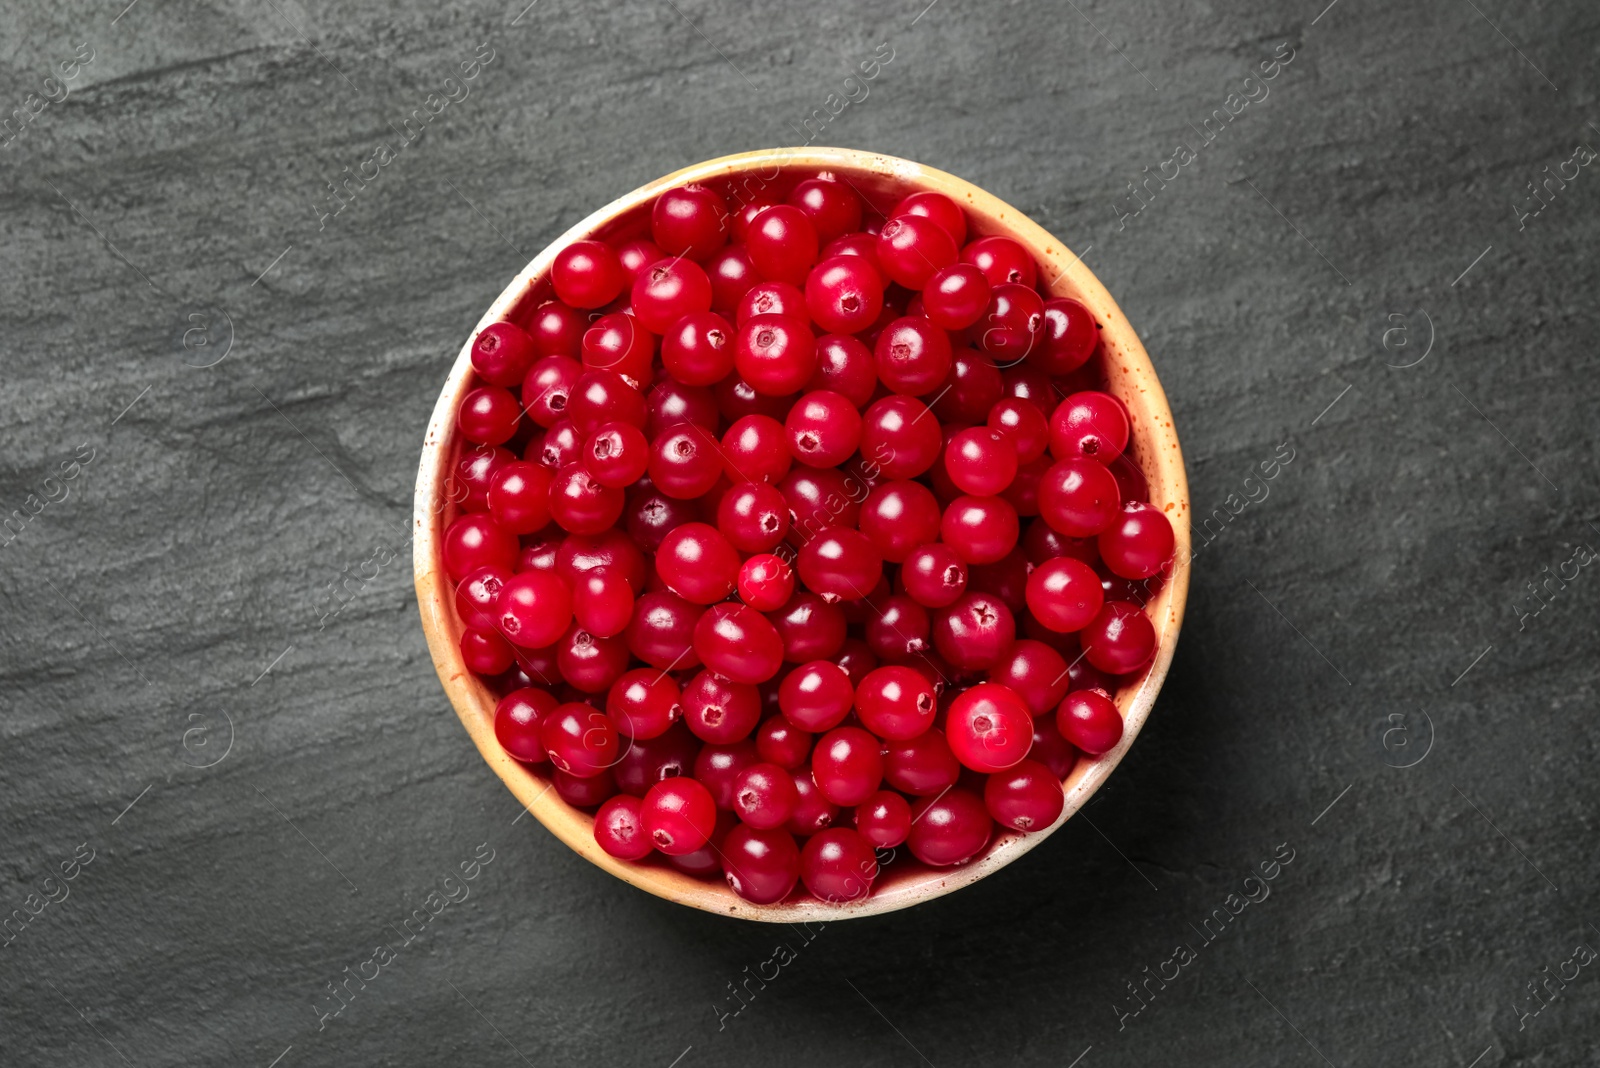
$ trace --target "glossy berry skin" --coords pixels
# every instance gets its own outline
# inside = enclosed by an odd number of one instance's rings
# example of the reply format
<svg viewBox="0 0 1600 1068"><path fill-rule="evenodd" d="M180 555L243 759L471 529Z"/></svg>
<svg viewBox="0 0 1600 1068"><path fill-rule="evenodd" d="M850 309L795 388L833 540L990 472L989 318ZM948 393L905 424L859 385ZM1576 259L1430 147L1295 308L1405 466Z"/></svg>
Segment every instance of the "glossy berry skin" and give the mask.
<svg viewBox="0 0 1600 1068"><path fill-rule="evenodd" d="M694 634L695 652L708 669L736 682L755 684L774 677L783 663L783 645L777 631L761 612L747 604L723 603L711 606L697 622Z"/></svg>
<svg viewBox="0 0 1600 1068"><path fill-rule="evenodd" d="M681 701L684 711L684 721L694 735L707 743L726 745L741 741L750 735L759 721L761 710L761 699L753 685L735 682L708 671L700 671L683 690Z"/></svg>
<svg viewBox="0 0 1600 1068"><path fill-rule="evenodd" d="M648 387L644 398L648 414L645 429L646 437L652 439L681 423L691 423L714 435L719 423L720 415L713 391L708 387L690 386L663 372L657 374L654 383Z"/></svg>
<svg viewBox="0 0 1600 1068"><path fill-rule="evenodd" d="M863 725L881 738L891 741L904 741L921 735L931 727L936 713L936 698L933 685L920 673L908 667L890 665L871 670L855 691L855 709Z"/></svg>
<svg viewBox="0 0 1600 1068"><path fill-rule="evenodd" d="M540 763L548 758L540 738L539 729L541 721L560 704L548 691L532 687L526 687L510 692L496 706L494 724L497 741L513 758L529 763Z"/></svg>
<svg viewBox="0 0 1600 1068"><path fill-rule="evenodd" d="M719 850L722 869L728 886L742 898L755 904L774 904L789 896L801 874L800 851L790 833L781 827L763 830L742 823L729 831Z"/></svg>
<svg viewBox="0 0 1600 1068"><path fill-rule="evenodd" d="M981 773L990 773L1010 768L1025 758L1032 744L1033 728L1032 714L1020 696L1005 686L993 683L981 683L961 693L951 704L945 722L946 737L952 751L964 766Z"/></svg>
<svg viewBox="0 0 1600 1068"><path fill-rule="evenodd" d="M584 333L581 346L583 366L590 369L608 370L638 382L648 381L655 342L653 336L633 314L618 312L599 317Z"/></svg>
<svg viewBox="0 0 1600 1068"><path fill-rule="evenodd" d="M1003 398L1004 386L1002 374L990 357L974 349L962 348L953 352L951 370L945 381L935 393L934 411L945 423L984 424L991 407Z"/></svg>
<svg viewBox="0 0 1600 1068"><path fill-rule="evenodd" d="M806 213L791 205L775 205L760 212L751 222L746 235L746 245L756 270L763 278L798 285L804 283L808 271L816 260L820 245L815 225Z"/></svg>
<svg viewBox="0 0 1600 1068"><path fill-rule="evenodd" d="M522 383L521 396L529 417L540 426L548 428L567 416L566 409L572 389L585 369L578 361L564 356L551 356L540 360L530 368Z"/></svg>
<svg viewBox="0 0 1600 1068"><path fill-rule="evenodd" d="M958 247L965 241L967 234L967 224L964 212L956 202L945 194L931 191L919 191L907 195L890 211L889 218L893 219L908 215L916 215L929 218L947 232Z"/></svg>
<svg viewBox="0 0 1600 1068"><path fill-rule="evenodd" d="M917 546L937 541L942 513L933 493L920 483L904 480L882 481L871 490L862 506L858 522L859 529L870 539L886 561L901 564Z"/></svg>
<svg viewBox="0 0 1600 1068"><path fill-rule="evenodd" d="M1057 407L1050 419L1050 445L1052 454L1058 459L1087 458L1109 465L1123 452L1129 439L1130 429L1126 410L1118 399L1101 391L1085 391L1069 395Z"/></svg>
<svg viewBox="0 0 1600 1068"><path fill-rule="evenodd" d="M619 794L604 802L596 814L593 833L597 844L609 855L620 859L634 861L641 860L652 852L654 847L643 826L642 807L639 799L625 794Z"/></svg>
<svg viewBox="0 0 1600 1068"><path fill-rule="evenodd" d="M481 630L469 627L463 631L459 646L463 661L468 669L479 675L491 676L500 674L510 669L514 660L512 647L494 630Z"/></svg>
<svg viewBox="0 0 1600 1068"><path fill-rule="evenodd" d="M924 318L907 316L890 322L879 335L874 348L874 354L878 375L885 387L895 394L919 396L937 391L949 374L952 364L952 347L947 333Z"/></svg>
<svg viewBox="0 0 1600 1068"><path fill-rule="evenodd" d="M510 577L511 570L500 567L486 567L475 570L457 585L454 598L457 614L468 627L485 631L494 631L497 618L495 603L504 584Z"/></svg>
<svg viewBox="0 0 1600 1068"><path fill-rule="evenodd" d="M968 572L965 562L948 546L941 543L933 543L918 547L907 556L899 575L908 595L927 608L942 608L955 602L967 590Z"/></svg>
<svg viewBox="0 0 1600 1068"><path fill-rule="evenodd" d="M822 178L809 178L798 183L788 196L787 203L800 209L812 220L820 242L830 242L847 233L859 230L862 219L862 201L850 186L840 181Z"/></svg>
<svg viewBox="0 0 1600 1068"><path fill-rule="evenodd" d="M692 775L697 755L704 745L680 721L657 737L650 739L634 739L621 745L623 750L612 770L618 788L629 795L642 798L655 783L674 776Z"/></svg>
<svg viewBox="0 0 1600 1068"><path fill-rule="evenodd" d="M1092 666L1111 674L1126 674L1141 668L1154 656L1157 641L1153 626L1138 606L1127 602L1109 601L1080 634L1085 657Z"/></svg>
<svg viewBox="0 0 1600 1068"><path fill-rule="evenodd" d="M1034 760L1026 759L1006 771L991 775L985 784L984 801L991 816L1003 827L1022 832L1036 832L1052 827L1064 809L1064 793L1059 779L1054 776L1049 768Z"/></svg>
<svg viewBox="0 0 1600 1068"><path fill-rule="evenodd" d="M918 399L906 396L889 396L874 402L863 415L860 448L862 455L878 465L885 479L911 479L928 471L941 455L943 440L938 421Z"/></svg>
<svg viewBox="0 0 1600 1068"><path fill-rule="evenodd" d="M797 286L783 281L763 281L757 283L745 292L736 309L735 323L742 327L752 318L759 315L784 315L810 323L810 313L804 292Z"/></svg>
<svg viewBox="0 0 1600 1068"><path fill-rule="evenodd" d="M1052 376L1067 375L1084 365L1093 353L1099 338L1099 329L1089 308L1072 298L1053 298L1044 302L1044 322L1040 340L1030 357L1030 363Z"/></svg>
<svg viewBox="0 0 1600 1068"><path fill-rule="evenodd" d="M1113 749L1121 740L1124 730L1124 722L1120 713L1106 691L1099 689L1085 689L1068 694L1058 708L1055 719L1058 730L1066 741L1091 756L1098 756Z"/></svg>
<svg viewBox="0 0 1600 1068"><path fill-rule="evenodd" d="M694 386L707 386L715 384L732 371L734 364L734 327L727 319L713 311L685 313L662 331L661 352L663 366L672 377L683 384Z"/></svg>
<svg viewBox="0 0 1600 1068"><path fill-rule="evenodd" d="M1026 592L1027 605L1034 618L1051 631L1067 633L1082 630L1099 612L1103 602L1103 593L1098 575L1085 562L1069 557L1057 557L1038 564L1028 577Z"/></svg>
<svg viewBox="0 0 1600 1068"><path fill-rule="evenodd" d="M1108 529L1116 519L1120 508L1120 492L1114 477L1102 464L1087 458L1071 458L1059 461L1050 467L1040 479L1037 500L1040 514L1053 529L1069 537L1088 538Z"/></svg>
<svg viewBox="0 0 1600 1068"><path fill-rule="evenodd" d="M779 631L785 646L784 660L793 663L805 663L812 660L832 658L845 644L847 622L843 612L836 604L828 604L820 595L807 591L797 591L785 605L769 617Z"/></svg>
<svg viewBox="0 0 1600 1068"><path fill-rule="evenodd" d="M569 419L560 419L542 435L534 435L524 453L524 459L541 464L553 472L581 460L583 438Z"/></svg>
<svg viewBox="0 0 1600 1068"><path fill-rule="evenodd" d="M497 604L499 615L498 626L501 633L512 643L525 648L541 648L552 644L560 638L572 621L571 598L567 586L552 573L541 571L524 571L511 576L504 585Z"/></svg>
<svg viewBox="0 0 1600 1068"><path fill-rule="evenodd" d="M617 786L612 774L606 772L582 778L556 768L552 776L552 785L557 796L566 803L578 808L592 809L611 797L617 792Z"/></svg>
<svg viewBox="0 0 1600 1068"><path fill-rule="evenodd" d="M659 435L651 444L647 473L657 489L668 496L684 499L701 497L714 486L723 469L723 463L714 437L702 427L691 423L680 423Z"/></svg>
<svg viewBox="0 0 1600 1068"><path fill-rule="evenodd" d="M621 516L625 501L623 493L620 489L606 486L593 478L582 464L574 462L563 466L550 482L549 503L551 518L565 530L579 534L597 534L611 528Z"/></svg>
<svg viewBox="0 0 1600 1068"><path fill-rule="evenodd" d="M837 526L824 529L806 543L799 552L796 568L800 580L813 592L842 600L854 600L868 595L882 576L882 556L869 538L858 530Z"/></svg>
<svg viewBox="0 0 1600 1068"><path fill-rule="evenodd" d="M741 379L759 394L780 397L796 392L807 383L816 370L815 338L808 323L803 319L790 315L757 315L737 326L735 350L735 367Z"/></svg>
<svg viewBox="0 0 1600 1068"><path fill-rule="evenodd" d="M495 322L484 328L474 340L470 356L475 372L489 385L507 387L519 386L537 356L533 340L521 327L509 322Z"/></svg>
<svg viewBox="0 0 1600 1068"><path fill-rule="evenodd" d="M724 247L702 263L712 287L712 310L720 314L731 317L745 294L759 279L747 249L741 244Z"/></svg>
<svg viewBox="0 0 1600 1068"><path fill-rule="evenodd" d="M806 304L811 320L822 330L829 333L853 334L866 329L876 321L883 308L882 282L876 268L861 256L841 256L820 263L810 271L805 283Z"/></svg>
<svg viewBox="0 0 1600 1068"><path fill-rule="evenodd" d="M861 485L837 469L814 469L800 465L777 484L777 489L783 494L792 518L789 542L798 547L829 526L855 527L861 510L858 502Z"/></svg>
<svg viewBox="0 0 1600 1068"><path fill-rule="evenodd" d="M625 274L619 259L609 246L599 241L584 240L571 243L557 254L550 269L550 276L557 295L565 304L582 309L597 308L609 303L621 292L625 281Z"/></svg>
<svg viewBox="0 0 1600 1068"><path fill-rule="evenodd" d="M582 336L589 323L585 314L559 301L553 300L544 303L535 311L527 326L527 331L533 342L537 358L560 356L574 358L579 357Z"/></svg>
<svg viewBox="0 0 1600 1068"><path fill-rule="evenodd" d="M924 216L909 213L887 221L879 234L877 248L878 263L890 279L908 289L922 290L934 273L957 262L958 246L948 233L936 222Z"/></svg>
<svg viewBox="0 0 1600 1068"><path fill-rule="evenodd" d="M691 185L668 191L659 196L652 208L651 235L656 245L669 256L682 256L694 260L701 260L713 254L725 244L728 236L724 221L728 216L727 204L716 192L701 186Z"/></svg>
<svg viewBox="0 0 1600 1068"><path fill-rule="evenodd" d="M993 667L1009 650L1015 638L1015 622L1012 614L1002 601L990 594L968 592L944 609L934 614L933 637L937 652L951 664L962 670L986 670Z"/></svg>
<svg viewBox="0 0 1600 1068"><path fill-rule="evenodd" d="M724 472L731 482L774 483L782 480L792 466L793 458L789 448L787 431L783 423L765 414L749 414L736 419L723 434L720 453Z"/></svg>
<svg viewBox="0 0 1600 1068"><path fill-rule="evenodd" d="M604 714L587 704L569 703L560 705L542 719L540 727L540 739L552 763L559 769L579 778L593 777L607 771L619 755L618 733Z"/></svg>
<svg viewBox="0 0 1600 1068"><path fill-rule="evenodd" d="M941 269L933 274L922 291L924 315L937 326L946 330L963 330L979 322L989 310L992 293L990 284L979 269L969 264L956 264Z"/></svg>
<svg viewBox="0 0 1600 1068"><path fill-rule="evenodd" d="M693 777L708 788L718 809L727 812L733 812L735 801L735 790L738 779L745 769L760 761L753 741L744 739L731 744L708 744L702 747L694 762Z"/></svg>
<svg viewBox="0 0 1600 1068"><path fill-rule="evenodd" d="M549 493L551 478L549 470L541 465L524 461L515 461L502 467L492 480L488 497L490 515L504 528L515 534L531 534L541 529L550 522Z"/></svg>
<svg viewBox="0 0 1600 1068"><path fill-rule="evenodd" d="M596 535L570 534L560 540L557 546L554 565L557 572L572 585L582 573L603 568L616 572L624 578L631 589L642 590L646 579L646 560L638 546L623 532L613 528Z"/></svg>
<svg viewBox="0 0 1600 1068"><path fill-rule="evenodd" d="M444 489L444 499L459 505L463 512L481 512L488 510L488 492L494 476L508 464L516 461L516 453L500 446L484 445L473 445L463 450L452 473L447 479Z"/></svg>
<svg viewBox="0 0 1600 1068"><path fill-rule="evenodd" d="M681 693L678 685L667 673L651 668L638 668L626 672L612 684L606 699L606 714L620 734L636 740L647 740L659 737L682 718Z"/></svg>
<svg viewBox="0 0 1600 1068"><path fill-rule="evenodd" d="M624 243L616 247L615 252L625 278L625 288L631 287L632 283L646 267L666 257L660 247L647 238L640 237Z"/></svg>
<svg viewBox="0 0 1600 1068"><path fill-rule="evenodd" d="M742 564L737 583L738 594L744 603L759 612L773 612L781 608L793 596L795 584L793 569L782 558L769 553L752 555ZM780 639L779 660L782 652Z"/></svg>
<svg viewBox="0 0 1600 1068"><path fill-rule="evenodd" d="M993 287L1008 284L1019 284L1031 288L1035 286L1037 279L1036 266L1031 255L1019 242L1003 236L991 236L977 239L962 248L960 261L976 265Z"/></svg>
<svg viewBox="0 0 1600 1068"><path fill-rule="evenodd" d="M624 489L636 483L646 472L650 455L649 444L638 427L622 422L607 422L597 427L588 435L581 452L579 461L587 472L598 482L605 486L616 489Z"/></svg>
<svg viewBox="0 0 1600 1068"><path fill-rule="evenodd" d="M926 655L931 649L931 619L925 607L905 593L874 600L865 606L868 614L864 627L865 639L871 653L890 663L898 663Z"/></svg>
<svg viewBox="0 0 1600 1068"><path fill-rule="evenodd" d="M861 415L849 399L841 394L824 390L804 394L789 412L785 424L789 452L797 461L812 467L825 468L839 466L854 454L859 444L861 432Z"/></svg>
<svg viewBox="0 0 1600 1068"><path fill-rule="evenodd" d="M1173 556L1174 536L1170 522L1162 511L1144 502L1129 502L1124 504L1113 525L1099 534L1097 541L1101 556L1107 568L1120 577L1136 580L1155 576Z"/></svg>
<svg viewBox="0 0 1600 1068"><path fill-rule="evenodd" d="M516 433L520 420L521 408L517 400L507 389L497 386L486 386L471 391L463 399L458 411L458 426L465 439L476 443L498 445L508 440Z"/></svg>
<svg viewBox="0 0 1600 1068"><path fill-rule="evenodd" d="M517 561L518 549L516 536L485 514L479 513L460 516L446 529L443 548L443 556L447 573L452 581L459 582L465 575L484 567L496 567L511 571Z"/></svg>
<svg viewBox="0 0 1600 1068"><path fill-rule="evenodd" d="M567 407L567 416L580 434L586 436L602 425L618 421L636 427L643 425L646 415L646 404L642 395L620 374L609 370L589 369L574 383Z"/></svg>
<svg viewBox="0 0 1600 1068"><path fill-rule="evenodd" d="M667 855L680 856L692 853L705 845L715 829L717 815L715 804L708 789L697 781L685 776L675 776L656 783L645 795L641 805L643 826L653 846Z"/></svg>
<svg viewBox="0 0 1600 1068"><path fill-rule="evenodd" d="M660 260L640 273L633 283L631 309L636 318L653 334L663 335L683 316L710 311L713 298L711 283L704 270L694 261L683 258Z"/></svg>
<svg viewBox="0 0 1600 1068"><path fill-rule="evenodd" d="M633 616L625 633L631 653L659 670L684 670L699 666L699 661L693 650L693 630L705 608L688 601L667 590L642 593L638 598Z"/></svg>
<svg viewBox="0 0 1600 1068"><path fill-rule="evenodd" d="M782 542L789 529L790 524L788 504L783 494L773 486L756 481L733 485L722 495L717 509L716 526L736 549L742 552L761 554L767 553Z"/></svg>
<svg viewBox="0 0 1600 1068"><path fill-rule="evenodd" d="M592 634L574 622L557 643L557 668L566 681L584 694L603 694L627 669L629 656L625 640L619 637L604 638Z"/></svg>
<svg viewBox="0 0 1600 1068"><path fill-rule="evenodd" d="M1059 782L1071 775L1081 753L1061 735L1057 726L1057 717L1052 715L1035 716L1033 745L1029 752L1028 760L1038 762L1046 766Z"/></svg>
<svg viewBox="0 0 1600 1068"><path fill-rule="evenodd" d="M974 792L958 787L936 796L920 799L912 804L913 823L906 844L914 856L925 864L936 867L952 866L970 860L987 846L993 829L992 819L983 800Z"/></svg>
<svg viewBox="0 0 1600 1068"><path fill-rule="evenodd" d="M859 727L841 726L825 733L817 740L812 756L813 778L818 788L829 801L842 807L849 807L859 803L878 789L882 779L882 764L878 738Z"/></svg>
<svg viewBox="0 0 1600 1068"><path fill-rule="evenodd" d="M878 865L873 847L856 831L846 828L830 828L810 838L801 851L801 878L808 891L821 901L832 904L842 904L868 896L878 873Z"/></svg>
<svg viewBox="0 0 1600 1068"><path fill-rule="evenodd" d="M669 590L694 603L707 605L723 599L733 591L740 566L739 554L715 527L697 522L685 524L668 533L656 555L656 569Z"/></svg>
<svg viewBox="0 0 1600 1068"><path fill-rule="evenodd" d="M1068 664L1061 654L1046 644L1035 640L1023 639L1015 642L1003 659L992 668L986 681L1006 686L1020 696L1033 716L1044 715L1055 710L1068 691L1069 683Z"/></svg>
<svg viewBox="0 0 1600 1068"><path fill-rule="evenodd" d="M831 826L839 813L839 808L825 798L815 784L810 765L804 765L792 772L798 800L787 827L791 833L801 836L813 835Z"/></svg>
<svg viewBox="0 0 1600 1068"><path fill-rule="evenodd" d="M980 325L980 346L1004 367L1019 363L1028 356L1041 339L1044 326L1043 302L1035 291L1027 286L1007 283L993 288L989 307Z"/></svg>
<svg viewBox="0 0 1600 1068"><path fill-rule="evenodd" d="M752 827L765 830L782 827L789 821L799 800L793 777L785 768L773 763L756 763L745 768L738 776L734 783L732 808L742 821Z"/></svg>
<svg viewBox="0 0 1600 1068"><path fill-rule="evenodd" d="M970 428L959 432L952 437L944 453L945 466L953 482L963 493L979 497L997 495L1009 486L1015 477L1018 466L1017 450L1011 439L1003 433L985 426Z"/></svg>
<svg viewBox="0 0 1600 1068"><path fill-rule="evenodd" d="M798 729L814 734L830 730L837 726L851 710L854 699L854 690L845 671L837 665L827 660L814 660L792 670L783 678L779 691L779 703L783 716Z"/></svg>
<svg viewBox="0 0 1600 1068"><path fill-rule="evenodd" d="M1018 398L1003 398L993 404L986 417L988 427L1006 435L1012 443L1019 464L1026 464L1043 457L1049 445L1049 424L1035 404Z"/></svg>
<svg viewBox="0 0 1600 1068"><path fill-rule="evenodd" d="M896 847L902 844L910 832L912 819L910 803L899 794L889 790L879 790L855 807L856 831L872 846L879 849Z"/></svg>
<svg viewBox="0 0 1600 1068"><path fill-rule="evenodd" d="M990 564L1002 559L1017 545L1020 526L1015 508L1003 498L992 496L983 497L963 496L953 500L945 510L941 520L941 537L967 564Z"/></svg>
<svg viewBox="0 0 1600 1068"><path fill-rule="evenodd" d="M812 734L793 725L786 717L779 715L764 720L758 727L756 734L757 749L761 760L793 771L806 763L814 741Z"/></svg>
<svg viewBox="0 0 1600 1068"><path fill-rule="evenodd" d="M844 395L858 410L864 408L872 398L878 384L876 367L872 353L861 341L849 335L841 334L828 334L816 339L815 350L817 365L812 377L805 388L809 390L828 390Z"/></svg>
<svg viewBox="0 0 1600 1068"><path fill-rule="evenodd" d="M643 552L655 552L666 535L678 526L701 518L697 501L678 499L662 494L651 483L644 483L634 488L627 498L624 515L625 531Z"/></svg>

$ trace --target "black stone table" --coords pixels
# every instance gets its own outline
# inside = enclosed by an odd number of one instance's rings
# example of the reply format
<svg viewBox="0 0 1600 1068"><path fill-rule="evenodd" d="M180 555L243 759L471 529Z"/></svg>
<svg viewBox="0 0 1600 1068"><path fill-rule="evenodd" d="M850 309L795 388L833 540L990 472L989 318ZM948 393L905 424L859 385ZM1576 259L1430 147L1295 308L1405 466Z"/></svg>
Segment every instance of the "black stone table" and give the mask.
<svg viewBox="0 0 1600 1068"><path fill-rule="evenodd" d="M904 3L345 3L31 2L0 12L0 248L0 539L0 911L13 917L0 958L0 1062L9 1065L940 1065L1576 1065L1600 1060L1595 761L1600 512L1596 467L1600 20L1592 3L1491 1ZM443 697L419 629L409 563L410 498L423 427L454 354L482 310L526 259L593 207L681 165L730 152L810 139L919 159L993 189L1081 251L1141 332L1167 388L1187 454L1197 519L1212 516L1173 670L1147 729L1106 791L1044 846L982 883L912 911L806 931L734 922L649 898L581 861L520 810L475 752ZM382 947L378 973L336 1017L326 993ZM844 79L872 56L887 56L865 93ZM328 589L350 574L361 591L336 613ZM1274 480L1244 480L1282 454Z"/></svg>

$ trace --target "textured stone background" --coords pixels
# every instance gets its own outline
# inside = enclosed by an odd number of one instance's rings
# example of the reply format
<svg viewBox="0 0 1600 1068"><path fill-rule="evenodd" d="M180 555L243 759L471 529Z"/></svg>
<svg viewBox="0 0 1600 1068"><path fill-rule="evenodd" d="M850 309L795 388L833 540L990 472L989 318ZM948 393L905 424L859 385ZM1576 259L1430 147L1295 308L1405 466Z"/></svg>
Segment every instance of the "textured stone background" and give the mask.
<svg viewBox="0 0 1600 1068"><path fill-rule="evenodd" d="M0 513L66 489L0 550L0 913L16 909L82 843L93 861L0 954L0 1062L11 1065L821 1064L1568 1065L1600 1063L1600 967L1590 965L1536 1016L1525 985L1599 940L1594 771L1600 568L1586 568L1536 616L1526 587L1600 539L1595 371L1600 169L1589 165L1534 218L1528 184L1600 137L1600 12L1583 2L1303 0L831 3L349 3L13 3L0 12L0 104L10 113L81 43L95 58L0 156ZM483 765L442 697L418 626L405 540L421 432L451 360L481 310L528 257L592 207L682 164L779 143L882 41L895 58L822 139L923 160L991 188L1081 250L1143 334L1172 400L1202 516L1286 441L1296 458L1197 560L1188 617L1172 674L1146 733L1096 804L1024 860L968 890L915 910L802 934L690 912L634 891L579 860L528 818ZM471 890L320 1032L312 1002L482 842L495 852ZM495 53L482 75L345 210L318 229L325 182L361 162L484 41ZM1164 192L1119 230L1114 206L1283 42L1292 63ZM1213 945L1192 930L1284 842L1296 858ZM326 585L386 546L400 557L321 630ZM1125 986L1183 942L1199 957L1136 1016ZM779 939L799 954L737 1017L726 985L771 957Z"/></svg>

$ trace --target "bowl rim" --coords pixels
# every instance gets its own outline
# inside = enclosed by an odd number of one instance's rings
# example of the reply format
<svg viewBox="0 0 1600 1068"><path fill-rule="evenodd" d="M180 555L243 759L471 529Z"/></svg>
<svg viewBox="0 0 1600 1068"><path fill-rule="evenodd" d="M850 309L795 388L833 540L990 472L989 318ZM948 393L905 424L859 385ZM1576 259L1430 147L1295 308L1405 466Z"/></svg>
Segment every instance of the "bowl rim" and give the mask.
<svg viewBox="0 0 1600 1068"><path fill-rule="evenodd" d="M896 157L842 147L771 148L729 155L688 166L639 187L586 216L533 257L489 306L459 351L427 426L414 497L413 562L419 610L431 657L448 699L484 759L524 808L576 853L623 881L665 899L718 914L772 923L817 922L882 914L935 898L976 882L1033 849L1083 807L1120 764L1145 723L1171 664L1186 604L1191 559L1190 502L1182 455L1167 400L1141 341L1103 284L1065 244L1008 203L955 175ZM896 871L865 899L838 905L808 897L760 906L738 897L723 883L698 880L664 864L624 862L603 852L592 836L592 817L552 795L548 777L509 757L496 741L492 721L498 697L462 662L452 588L442 564L442 534L450 502L439 505L456 447L456 407L472 382L471 349L478 334L490 324L507 318L533 291L562 247L603 230L607 224L679 185L728 179L767 168L828 172L865 182L937 190L958 200L979 234L1002 231L1022 242L1054 277L1039 288L1051 296L1072 296L1089 306L1101 328L1101 352L1112 391L1128 405L1134 424L1129 449L1149 484L1151 502L1168 514L1175 534L1174 564L1167 582L1144 607L1158 634L1158 653L1134 686L1123 686L1115 698L1126 724L1120 744L1094 761L1081 760L1065 781L1065 811L1051 827L1024 835L1009 831L996 834L982 854L958 868L934 869L919 867L902 879Z"/></svg>

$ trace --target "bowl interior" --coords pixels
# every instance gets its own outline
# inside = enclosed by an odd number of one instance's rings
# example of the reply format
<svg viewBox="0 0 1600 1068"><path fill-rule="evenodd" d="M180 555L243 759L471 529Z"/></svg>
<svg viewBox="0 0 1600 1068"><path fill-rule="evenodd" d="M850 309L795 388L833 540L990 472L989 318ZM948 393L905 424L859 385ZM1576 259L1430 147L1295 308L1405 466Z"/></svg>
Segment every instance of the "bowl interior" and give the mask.
<svg viewBox="0 0 1600 1068"><path fill-rule="evenodd" d="M956 177L905 160L848 150L807 148L753 152L698 164L633 191L579 223L533 259L486 312L459 354L430 421L416 487L414 563L419 604L432 657L449 698L482 755L526 809L568 845L618 878L665 898L713 912L772 922L834 919L892 911L970 884L1028 851L1073 815L1109 776L1138 735L1168 669L1181 622L1187 589L1190 548L1188 488L1170 410L1142 344L1107 291L1066 245L996 197ZM885 210L908 192L933 189L952 197L967 210L971 237L1002 234L1020 241L1037 259L1041 292L1078 299L1091 309L1101 329L1100 385L1127 404L1133 423L1128 453L1149 483L1149 501L1167 513L1177 540L1172 574L1144 607L1160 639L1155 662L1114 696L1126 723L1123 739L1115 749L1095 760L1081 759L1065 781L1066 807L1053 827L1026 835L1003 832L974 860L955 869L929 869L900 847L883 865L871 896L844 906L825 904L798 892L782 904L759 906L743 901L722 883L699 880L679 872L658 858L641 863L622 862L604 853L592 839L592 815L567 805L554 793L548 773L513 760L500 747L492 731L497 694L465 667L458 649L462 629L441 557L442 532L457 515L446 485L462 447L454 416L462 395L475 386L470 360L471 341L490 323L507 319L525 324L539 304L554 297L547 274L555 252L583 237L613 240L648 234L650 205L661 191L691 182L732 183L736 196L753 197L767 186L825 171L851 184L871 204Z"/></svg>

